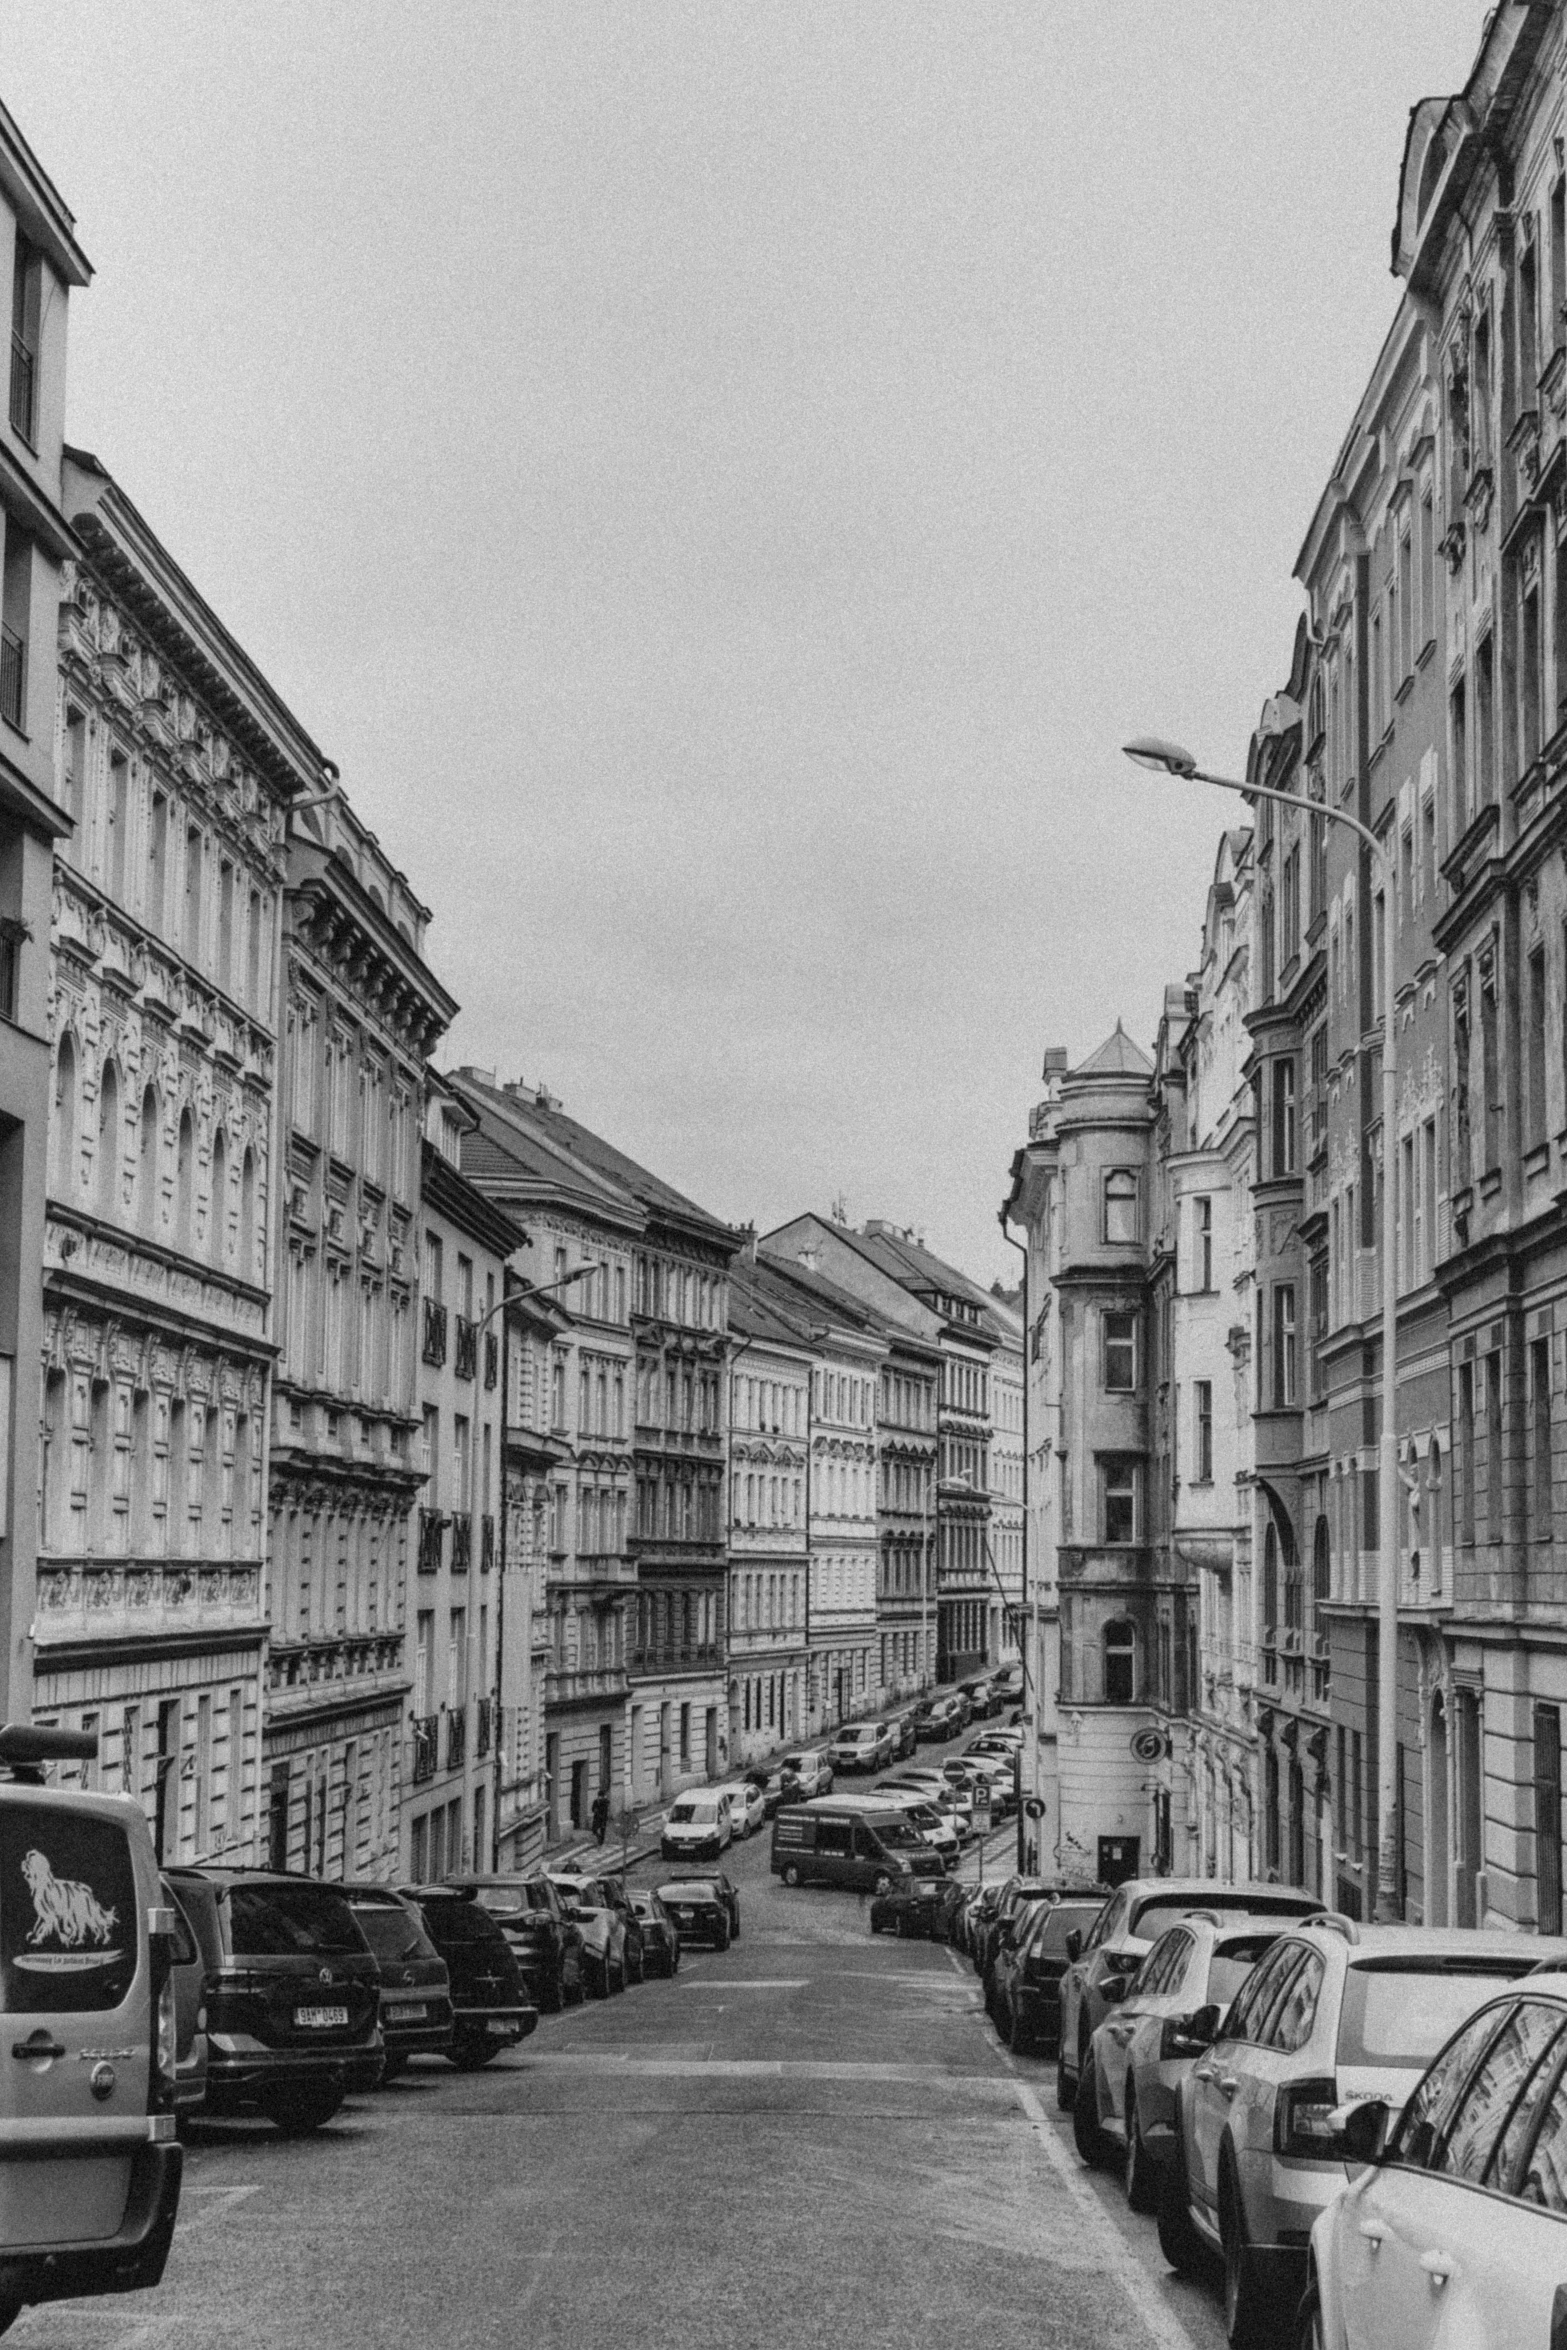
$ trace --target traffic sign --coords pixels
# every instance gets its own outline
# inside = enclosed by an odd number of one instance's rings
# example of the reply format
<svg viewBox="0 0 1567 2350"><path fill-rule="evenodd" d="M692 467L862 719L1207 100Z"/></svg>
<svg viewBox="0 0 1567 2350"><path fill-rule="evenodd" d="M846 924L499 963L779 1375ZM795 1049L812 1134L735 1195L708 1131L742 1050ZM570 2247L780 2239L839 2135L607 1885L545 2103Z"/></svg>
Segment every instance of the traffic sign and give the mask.
<svg viewBox="0 0 1567 2350"><path fill-rule="evenodd" d="M1027 1817L1034 1821L1045 1817L1046 1807L1044 1800L1036 1796L1030 1796L1026 1801L1024 1807Z"/></svg>
<svg viewBox="0 0 1567 2350"><path fill-rule="evenodd" d="M976 1794L973 1812L973 1820L976 1833L981 1836L989 1834L992 1818L988 1789Z"/></svg>

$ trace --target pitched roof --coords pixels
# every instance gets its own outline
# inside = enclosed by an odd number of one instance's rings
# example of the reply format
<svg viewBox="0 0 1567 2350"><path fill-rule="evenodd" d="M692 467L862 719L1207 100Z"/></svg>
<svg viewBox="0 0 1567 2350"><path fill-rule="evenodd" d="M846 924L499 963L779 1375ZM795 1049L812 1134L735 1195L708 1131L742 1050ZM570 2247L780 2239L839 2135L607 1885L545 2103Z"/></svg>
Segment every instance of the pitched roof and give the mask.
<svg viewBox="0 0 1567 2350"><path fill-rule="evenodd" d="M1114 1032L1098 1049L1070 1073L1075 1077L1105 1075L1132 1076L1152 1076L1154 1063L1130 1037L1118 1018Z"/></svg>
<svg viewBox="0 0 1567 2350"><path fill-rule="evenodd" d="M479 1188L513 1207L558 1202L640 1230L643 1214L633 1195L569 1152L511 1121L479 1090L458 1079L458 1091L480 1119L479 1127L461 1138L462 1173Z"/></svg>
<svg viewBox="0 0 1567 2350"><path fill-rule="evenodd" d="M646 1213L673 1219L732 1249L739 1245L733 1229L557 1107L546 1107L533 1098L504 1090L470 1069L454 1073L454 1080L476 1108L490 1110L492 1130L506 1136L508 1129L609 1180L614 1187L637 1202ZM507 1136L507 1149L516 1147Z"/></svg>

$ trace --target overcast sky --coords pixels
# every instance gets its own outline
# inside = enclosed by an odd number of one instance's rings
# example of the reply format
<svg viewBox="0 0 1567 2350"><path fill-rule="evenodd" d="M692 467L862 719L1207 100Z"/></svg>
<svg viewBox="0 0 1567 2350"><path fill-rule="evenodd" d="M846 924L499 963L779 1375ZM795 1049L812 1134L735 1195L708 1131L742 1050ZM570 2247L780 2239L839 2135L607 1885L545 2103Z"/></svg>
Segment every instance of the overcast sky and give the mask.
<svg viewBox="0 0 1567 2350"><path fill-rule="evenodd" d="M994 1221L1049 1042L1084 1055L1117 1020L1150 1041L1165 985L1192 965L1218 833L1237 804L1139 777L1117 754L1129 732L1162 730L1232 770L1291 653L1294 555L1395 305L1388 246L1408 108L1464 81L1481 32L1478 0L1138 0L932 5L433 0L0 0L0 92L74 211L97 281L72 303L69 434L102 459L341 770L356 806L433 911L429 957L464 1008L442 1056L548 1081L569 1109L728 1219L767 1226L812 1206L907 1221L984 1281L1015 1268Z"/></svg>

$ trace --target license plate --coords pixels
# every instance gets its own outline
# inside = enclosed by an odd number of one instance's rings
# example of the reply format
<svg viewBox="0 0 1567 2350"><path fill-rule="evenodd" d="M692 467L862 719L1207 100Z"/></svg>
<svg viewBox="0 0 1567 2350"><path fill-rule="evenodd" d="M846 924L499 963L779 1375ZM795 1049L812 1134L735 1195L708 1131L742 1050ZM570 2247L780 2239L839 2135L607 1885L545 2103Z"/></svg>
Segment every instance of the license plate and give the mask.
<svg viewBox="0 0 1567 2350"><path fill-rule="evenodd" d="M294 2022L297 2027L324 2028L347 2027L349 2018L347 2006L329 2005L298 2007L294 2012Z"/></svg>
<svg viewBox="0 0 1567 2350"><path fill-rule="evenodd" d="M688 1925L694 1922L694 1912L686 1909L678 1909L673 1913L678 1923Z"/></svg>
<svg viewBox="0 0 1567 2350"><path fill-rule="evenodd" d="M487 2021L486 2028L487 2034L498 2038L515 2039L518 2035L520 2027L516 2021L507 2019L493 2018Z"/></svg>
<svg viewBox="0 0 1567 2350"><path fill-rule="evenodd" d="M382 2009L384 2020L395 2023L404 2023L426 2020L428 2013L427 2005L421 2002L389 2005Z"/></svg>

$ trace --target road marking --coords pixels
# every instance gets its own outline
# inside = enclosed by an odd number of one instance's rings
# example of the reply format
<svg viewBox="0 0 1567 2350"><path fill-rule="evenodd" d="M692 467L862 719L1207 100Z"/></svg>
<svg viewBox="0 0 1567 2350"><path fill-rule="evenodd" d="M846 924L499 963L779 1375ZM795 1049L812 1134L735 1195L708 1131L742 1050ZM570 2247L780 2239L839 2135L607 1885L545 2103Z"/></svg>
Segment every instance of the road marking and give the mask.
<svg viewBox="0 0 1567 2350"><path fill-rule="evenodd" d="M728 1992L732 1990L774 1990L806 1987L809 1978L761 1979L744 1980L714 1977L709 1979L693 1979L680 1986L687 1991L710 1990Z"/></svg>
<svg viewBox="0 0 1567 2350"><path fill-rule="evenodd" d="M260 2191L259 2183L227 2186L194 2186L187 2191L204 2197L204 2207L193 2216L181 2218L177 2231L180 2242L215 2218L227 2214L234 2205Z"/></svg>
<svg viewBox="0 0 1567 2350"><path fill-rule="evenodd" d="M571 2069L620 2078L632 2076L878 2082L911 2085L923 2084L1012 2098L1016 2084L1007 2079L985 2074L958 2072L934 2065L819 2060L685 2059L542 2051L531 2059L531 2069Z"/></svg>
<svg viewBox="0 0 1567 2350"><path fill-rule="evenodd" d="M1104 2249L1102 2261L1094 2263L1115 2276L1158 2350L1198 2350L1194 2338L1171 2310L1160 2300L1149 2277L1111 2221L1079 2166L1063 2145L1033 2087L1014 2072L1011 2085L1017 2101L1033 2127L1034 2134L1058 2180L1074 2204L1091 2238L1097 2236Z"/></svg>

